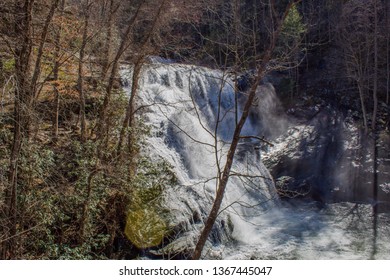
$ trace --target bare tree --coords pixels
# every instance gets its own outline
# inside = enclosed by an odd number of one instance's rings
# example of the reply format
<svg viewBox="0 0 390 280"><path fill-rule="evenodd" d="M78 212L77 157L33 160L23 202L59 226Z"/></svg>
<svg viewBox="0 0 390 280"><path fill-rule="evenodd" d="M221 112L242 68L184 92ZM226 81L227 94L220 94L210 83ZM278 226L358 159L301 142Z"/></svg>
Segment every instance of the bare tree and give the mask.
<svg viewBox="0 0 390 280"><path fill-rule="evenodd" d="M230 147L228 151L224 168L220 178L218 178L218 185L215 199L213 205L206 221L205 226L201 233L193 254L191 259L199 259L201 255L204 246L219 213L230 174L237 146L241 138L241 131L247 119L254 100L256 95L257 88L268 69L267 68L271 60L284 22L290 10L298 1L291 1L287 6L281 16L275 11L274 3L271 0L270 4L272 19L274 22L273 30L268 48L267 48L256 66L256 75L253 84L248 92L248 97L243 109L243 112L235 129Z"/></svg>
<svg viewBox="0 0 390 280"><path fill-rule="evenodd" d="M52 120L53 126L52 132L53 142L57 141L58 137L59 129L59 120L60 98L60 93L58 87L59 72L61 63L60 59L61 45L62 35L61 37L62 27L62 23L61 21L64 14L66 0L61 0L59 11L59 15L60 20L55 31L54 40L54 54L53 77L54 83L53 88L55 96L54 99L54 105L53 122Z"/></svg>
<svg viewBox="0 0 390 280"><path fill-rule="evenodd" d="M109 5L108 3L109 8L105 7L107 5L101 5L105 8L102 9L107 13L104 20L105 35L105 39L102 54L102 60L101 81L105 81L109 70L111 59L113 46L112 42L114 29L114 19L117 15L120 7L120 3L114 0L109 0Z"/></svg>
<svg viewBox="0 0 390 280"><path fill-rule="evenodd" d="M378 23L378 13L380 4L376 0L368 1L355 0L347 3L343 6L339 32L341 43L344 53L347 72L349 78L356 83L359 94L364 128L366 134L368 133L369 127L368 119L367 98L372 91L372 103L373 109L371 119L371 128L375 127L378 110L378 99L379 63L378 42L379 38Z"/></svg>
<svg viewBox="0 0 390 280"><path fill-rule="evenodd" d="M111 71L106 89L106 91L100 113L97 133L99 138L103 139L106 136L108 127L107 111L110 104L113 89L115 80L117 76L118 66L119 68L119 62L127 48L129 48L131 44L130 40L130 36L136 22L139 18L141 11L145 4L145 1L141 1L135 6L135 10L131 17L131 18L127 24L126 30L122 36L121 42L119 47L116 52L115 57L112 63Z"/></svg>
<svg viewBox="0 0 390 280"><path fill-rule="evenodd" d="M15 61L16 79L17 87L15 91L14 118L14 128L13 141L11 151L8 181L8 186L6 190L5 201L6 208L4 211L7 219L7 223L4 229L6 242L2 242L2 250L1 254L3 259L12 258L13 250L15 245L14 240L8 238L16 235L17 231L17 219L18 207L17 203L18 189L18 164L23 140L27 137L29 129L30 118L29 111L31 105L35 94L30 89L30 72L32 48L32 12L34 1L25 0L27 1L15 1L13 15L15 19L14 30L14 34L16 41L14 52L15 56Z"/></svg>
<svg viewBox="0 0 390 280"><path fill-rule="evenodd" d="M19 208L17 203L19 194L19 176L18 172L19 162L23 144L29 139L33 113L36 101L42 65L45 44L47 40L54 15L60 0L53 0L48 3L48 11L41 26L39 36L33 36L33 27L35 18L33 12L35 5L44 3L37 3L33 0L15 0L12 7L13 25L13 30L8 35L12 40L10 47L15 59L15 75L16 81L13 124L13 140L10 157L9 180L5 196L5 203L6 207L5 211L8 224L5 229L7 242L3 242L2 253L3 258L12 258L15 243L12 237L16 235L17 231L17 217L19 212ZM33 66L33 48L38 45L36 54ZM38 38L38 43L35 42L35 38Z"/></svg>
<svg viewBox="0 0 390 280"><path fill-rule="evenodd" d="M86 139L86 126L85 105L86 107L84 84L84 67L85 51L88 40L89 39L88 32L90 21L90 14L91 8L94 2L88 0L83 3L83 8L84 24L82 34L82 41L79 53L78 73L78 77L77 86L79 94L80 100L80 112L81 134L81 140L83 143Z"/></svg>
<svg viewBox="0 0 390 280"><path fill-rule="evenodd" d="M98 138L102 140L102 143L107 143L109 137L110 125L110 119L108 115L108 109L110 105L115 81L117 77L120 60L126 55L129 57L129 61L134 65L132 76L132 89L121 129L119 135L117 147L117 155L120 155L126 133L129 127L133 127L134 113L137 98L140 75L143 64L148 56L159 54L168 44L168 40L163 38L162 33L170 39L174 38L168 34L173 24L189 18L191 13L196 14L200 12L192 12L188 7L199 7L195 4L179 0L165 0L156 5L146 0L141 1L133 1L130 20L126 23L126 27L123 33L122 38L113 60L110 64L111 69L102 106L101 107L97 132ZM129 132L128 139L128 147L131 149L132 136Z"/></svg>

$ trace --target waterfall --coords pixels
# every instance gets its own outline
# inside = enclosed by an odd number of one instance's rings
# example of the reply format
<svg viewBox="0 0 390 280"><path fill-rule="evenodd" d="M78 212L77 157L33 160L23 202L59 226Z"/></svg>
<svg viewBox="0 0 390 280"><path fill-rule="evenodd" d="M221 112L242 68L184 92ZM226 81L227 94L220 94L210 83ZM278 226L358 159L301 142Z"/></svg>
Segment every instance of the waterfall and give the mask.
<svg viewBox="0 0 390 280"><path fill-rule="evenodd" d="M185 242L187 246L193 246L211 207L215 194L218 172L223 168L227 152L235 127L235 100L232 80L220 71L186 65L166 64L155 63L145 66L139 94L139 106L147 105L142 114L143 121L151 127L152 136L147 139L147 153L156 160L163 159L172 165L179 182L178 186L173 186L167 190L167 206L172 212L171 226L185 223L186 232L181 234L175 242ZM217 246L231 238L240 240L250 224L250 219L274 205L277 199L272 178L260 159L256 141L245 141L239 145L232 170L233 175L229 181L222 209L227 208L219 215L209 246ZM242 132L253 135L257 129L255 119L250 119ZM121 73L123 78L128 81L125 89L130 91L131 69L125 67Z"/></svg>
<svg viewBox="0 0 390 280"><path fill-rule="evenodd" d="M172 236L152 253L169 258L177 254L186 257L194 247L213 203L217 183L218 171L223 169L228 149L234 131L236 116L242 115L240 109L245 101L245 93L239 93L239 110L235 113L235 101L234 82L230 76L221 71L189 65L176 64L155 59L152 63L144 65L138 97L138 106L142 109L140 116L143 122L151 127L151 135L147 138L144 153L157 162L163 160L169 163L177 177L178 185L166 187L165 194L166 207L170 210L168 228L172 229ZM288 205L278 199L273 180L269 172L262 162L264 149L259 148L260 143L255 139L242 139L238 147L220 213L206 245L204 258L233 259L266 258L308 259L335 258L357 259L370 257L371 232L366 223L371 216L369 206L358 207L358 213L354 216L354 205L347 203L335 204L320 210L313 204L308 203L304 204ZM242 131L242 135L263 136L274 138L286 130L290 124L283 112L272 84L264 84L258 88L257 100ZM378 234L383 238L380 244L384 248L378 257L389 258L389 215L380 218L387 221ZM124 90L130 94L132 68L126 65L120 71L124 84ZM277 144L275 149L283 153L283 147L289 145L287 137L285 142ZM300 133L299 129L295 128L294 133Z"/></svg>

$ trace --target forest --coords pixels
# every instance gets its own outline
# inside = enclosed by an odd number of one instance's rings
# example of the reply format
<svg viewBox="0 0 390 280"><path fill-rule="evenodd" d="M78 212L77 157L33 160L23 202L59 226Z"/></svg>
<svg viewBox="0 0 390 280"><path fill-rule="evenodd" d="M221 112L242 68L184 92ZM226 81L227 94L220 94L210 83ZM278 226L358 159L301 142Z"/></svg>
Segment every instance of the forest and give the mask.
<svg viewBox="0 0 390 280"><path fill-rule="evenodd" d="M390 0L92 0L1 0L0 5L0 260L29 259L311 259L390 259Z"/></svg>

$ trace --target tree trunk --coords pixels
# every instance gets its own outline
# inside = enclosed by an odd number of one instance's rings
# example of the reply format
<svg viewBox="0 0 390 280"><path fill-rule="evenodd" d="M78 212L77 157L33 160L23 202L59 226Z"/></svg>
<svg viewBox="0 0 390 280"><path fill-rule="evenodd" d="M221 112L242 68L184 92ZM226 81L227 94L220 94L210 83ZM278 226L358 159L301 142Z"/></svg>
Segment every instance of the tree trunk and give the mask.
<svg viewBox="0 0 390 280"><path fill-rule="evenodd" d="M35 61L35 65L30 85L30 89L32 92L33 97L31 101L31 107L35 107L35 103L38 101L39 95L41 91L37 91L38 83L40 78L41 72L42 57L44 52L44 47L49 31L49 27L52 22L54 15L59 3L59 0L52 0L52 4L51 4L49 12L46 18L45 23L40 37L39 48L38 46L37 56ZM33 123L35 126L34 131L34 137L38 133L39 129L39 123L38 119L34 119ZM35 116L31 113L31 117Z"/></svg>
<svg viewBox="0 0 390 280"><path fill-rule="evenodd" d="M386 0L386 27L387 31L385 35L386 37L386 85L386 104L390 106L390 97L389 99L390 91L390 2Z"/></svg>
<svg viewBox="0 0 390 280"><path fill-rule="evenodd" d="M119 6L119 4L115 6L115 0L110 0L110 5L108 17L105 28L106 28L106 34L104 48L102 54L103 54L102 59L101 81L105 81L107 77L107 73L109 70L109 65L111 54L112 38L113 20L117 10L118 10Z"/></svg>
<svg viewBox="0 0 390 280"><path fill-rule="evenodd" d="M54 102L54 113L52 123L53 123L52 134L52 140L54 143L57 142L59 133L59 118L60 100L60 94L56 83L53 87L54 95L55 93Z"/></svg>
<svg viewBox="0 0 390 280"><path fill-rule="evenodd" d="M390 89L390 36L388 33L387 36L387 40L386 51L387 55L386 60L387 67L386 71L387 75L386 86L386 104L389 105L390 105L390 97L389 99L390 91L389 93ZM390 24L388 24L388 29L390 29ZM389 21L390 23L390 20Z"/></svg>
<svg viewBox="0 0 390 280"><path fill-rule="evenodd" d="M372 208L373 218L373 244L372 259L375 259L375 256L377 252L377 247L378 225L378 215L379 211L378 198L378 145L378 135L376 131L376 127L375 126L373 133L373 141L374 145L373 152L373 204Z"/></svg>
<svg viewBox="0 0 390 280"><path fill-rule="evenodd" d="M50 10L46 18L44 26L41 34L39 46L37 54L37 56L33 73L30 86L35 98L37 84L40 76L41 70L41 66L42 58L44 50L44 47L48 33L49 27L52 21L55 11L56 10L58 6L59 0L53 0L51 5Z"/></svg>
<svg viewBox="0 0 390 280"><path fill-rule="evenodd" d="M85 50L88 39L89 18L90 18L89 11L90 13L90 7L93 3L87 1L85 5L84 14L85 18L84 19L83 33L82 38L82 43L79 54L78 77L77 86L79 94L80 102L80 114L79 112L80 119L80 123L81 129L80 138L83 143L86 139L86 127L85 106L85 102L84 79L84 68Z"/></svg>
<svg viewBox="0 0 390 280"><path fill-rule="evenodd" d="M83 204L81 218L79 225L79 232L78 241L80 245L84 242L85 236L85 231L88 215L88 210L91 196L92 192L92 182L93 178L99 171L99 169L94 169L89 175L87 179L87 191L85 199Z"/></svg>
<svg viewBox="0 0 390 280"><path fill-rule="evenodd" d="M125 118L122 127L118 143L117 150L118 155L120 155L122 148L124 136L127 129L134 127L134 119L135 107L138 90L140 74L143 64L145 58L148 54L147 50L150 39L154 33L158 25L158 21L163 10L166 0L163 0L160 4L149 31L143 40L140 46L141 53L138 58L135 62L132 81L132 90L128 105L126 111ZM135 162L133 150L135 139L134 131L131 131L128 135L128 151L131 156L130 170L129 171L130 176L135 174Z"/></svg>
<svg viewBox="0 0 390 280"><path fill-rule="evenodd" d="M234 74L235 78L234 82L235 104L235 124L237 127L238 121L238 96L239 92L238 87L238 70L240 62L239 55L239 49L240 27L240 20L239 5L238 0L234 0L233 7L234 32L235 37L234 52L235 61L234 67L235 65Z"/></svg>
<svg viewBox="0 0 390 280"><path fill-rule="evenodd" d="M119 48L116 53L115 57L113 61L109 79L106 89L106 93L103 102L100 112L98 127L97 136L98 138L103 139L104 137L105 131L107 131L106 126L108 125L107 118L107 111L110 103L114 82L116 77L119 64L119 61L123 54L125 50L129 47L128 44L129 36L134 24L138 18L138 16L145 2L141 1L137 8L137 10L130 21L127 27L120 44Z"/></svg>
<svg viewBox="0 0 390 280"><path fill-rule="evenodd" d="M142 70L143 62L144 57L142 57L135 62L132 78L132 82L131 93L130 97L126 111L126 113L122 126L118 142L117 149L117 154L119 159L122 152L122 150L123 143L125 136L126 132L128 128L133 126L134 115L135 107L135 102L139 85L139 81L141 70ZM129 143L129 151L131 155L131 147L135 143ZM130 134L134 134L131 131Z"/></svg>
<svg viewBox="0 0 390 280"><path fill-rule="evenodd" d="M230 172L233 162L237 146L240 139L242 129L249 115L252 104L254 100L259 83L263 78L277 41L282 25L292 6L299 1L291 1L288 5L281 19L279 20L278 25L272 36L270 44L264 55L261 63L257 68L257 73L255 81L251 88L250 87L248 98L244 106L243 112L234 132L232 142L229 149L224 169L218 185L216 196L211 210L206 221L204 229L202 231L192 256L194 260L200 259L202 251L214 224L219 213L219 210L222 203L226 187L230 176Z"/></svg>
<svg viewBox="0 0 390 280"><path fill-rule="evenodd" d="M359 95L360 99L361 107L363 119L363 122L365 134L369 133L368 132L368 127L367 116L365 103L364 96L364 87L359 80L358 82Z"/></svg>
<svg viewBox="0 0 390 280"><path fill-rule="evenodd" d="M378 173L377 175L378 167L377 159L378 155L378 149L377 145L378 140L377 133L377 125L376 120L377 114L378 100L377 96L378 80L378 27L378 20L377 15L378 11L377 6L377 0L374 0L374 71L373 99L374 105L372 117L372 122L373 142L374 147L373 152L373 202L374 200L373 209L373 249L372 258L374 259L376 254L377 248L377 229L378 207Z"/></svg>
<svg viewBox="0 0 390 280"><path fill-rule="evenodd" d="M378 33L378 22L377 15L378 11L377 6L377 0L374 0L374 71L373 84L374 82L373 89L373 107L372 120L371 127L375 134L376 122L378 107L378 95L377 91L378 87Z"/></svg>
<svg viewBox="0 0 390 280"><path fill-rule="evenodd" d="M59 74L60 61L61 41L61 35L62 27L61 22L59 26L56 30L54 42L55 46L54 55L53 76L54 81L58 80ZM61 1L59 16L62 17L64 12L65 4L66 1L64 0Z"/></svg>
<svg viewBox="0 0 390 280"><path fill-rule="evenodd" d="M249 114L249 112L256 94L257 87L262 77L262 71L258 76L256 82L251 89L241 117L236 127L231 145L229 149L225 166L222 175L222 177L219 183L215 199L211 210L209 214L203 230L200 236L193 254L192 259L200 259L201 253L209 235L217 217L224 195L225 190L227 185L236 149L239 141L242 128L244 125Z"/></svg>
<svg viewBox="0 0 390 280"><path fill-rule="evenodd" d="M54 59L53 74L53 78L54 82L53 89L55 95L54 98L54 111L52 125L53 125L52 134L53 142L56 142L58 138L59 128L59 119L60 97L60 93L58 89L59 70L60 66L61 39L62 25L60 24L56 31L54 42L55 42ZM59 16L62 17L64 12L66 0L62 0L60 6L60 12Z"/></svg>
<svg viewBox="0 0 390 280"><path fill-rule="evenodd" d="M14 130L13 135L13 141L11 150L8 180L8 185L5 195L5 210L6 224L4 228L5 238L1 245L1 255L2 259L12 259L16 253L15 251L18 217L18 207L17 203L18 191L18 163L20 156L23 141L28 135L30 120L30 116L29 112L33 97L33 93L30 88L30 77L29 73L30 67L32 48L32 42L31 37L33 0L15 0L14 5L14 30L17 37L17 42L14 54L15 60L16 85L15 96L13 126Z"/></svg>

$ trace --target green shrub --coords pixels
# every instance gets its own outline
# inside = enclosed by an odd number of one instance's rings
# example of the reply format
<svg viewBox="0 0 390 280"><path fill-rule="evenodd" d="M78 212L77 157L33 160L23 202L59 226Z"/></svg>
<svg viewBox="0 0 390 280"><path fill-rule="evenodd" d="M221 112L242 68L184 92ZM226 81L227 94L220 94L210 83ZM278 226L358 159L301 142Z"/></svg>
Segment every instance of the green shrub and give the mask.
<svg viewBox="0 0 390 280"><path fill-rule="evenodd" d="M13 58L9 58L11 59L6 59L2 61L2 68L3 72L7 73L8 74L13 73L15 70L15 59Z"/></svg>

